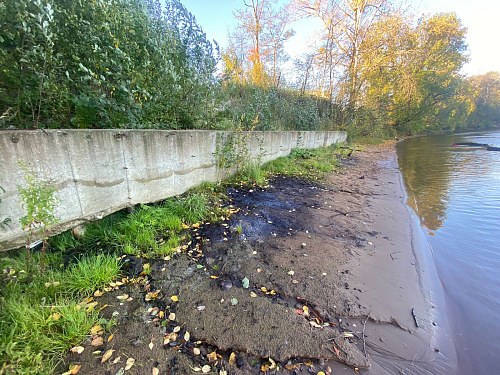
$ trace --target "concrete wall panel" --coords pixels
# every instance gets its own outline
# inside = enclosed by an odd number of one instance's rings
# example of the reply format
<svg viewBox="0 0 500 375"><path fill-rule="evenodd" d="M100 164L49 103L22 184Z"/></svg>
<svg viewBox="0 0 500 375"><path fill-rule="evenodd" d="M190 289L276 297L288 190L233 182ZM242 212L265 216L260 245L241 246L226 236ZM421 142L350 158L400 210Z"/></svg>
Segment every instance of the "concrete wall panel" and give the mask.
<svg viewBox="0 0 500 375"><path fill-rule="evenodd" d="M0 230L0 251L22 246L26 238L18 219L26 214L19 199L17 185L24 185L24 173L19 164L20 159L41 178L52 179L55 183L61 203L55 211L60 222L52 231L57 233L82 223L92 221L123 208L141 203L157 202L182 193L205 181L214 182L227 175L227 171L220 171L217 167L217 144L231 132L209 131L106 130L37 130L33 131L1 130L0 135L0 185L6 192L0 191L0 221L9 217L12 221L8 227ZM263 163L289 154L292 148L315 148L345 141L346 132L245 132L233 134L243 139L250 160Z"/></svg>

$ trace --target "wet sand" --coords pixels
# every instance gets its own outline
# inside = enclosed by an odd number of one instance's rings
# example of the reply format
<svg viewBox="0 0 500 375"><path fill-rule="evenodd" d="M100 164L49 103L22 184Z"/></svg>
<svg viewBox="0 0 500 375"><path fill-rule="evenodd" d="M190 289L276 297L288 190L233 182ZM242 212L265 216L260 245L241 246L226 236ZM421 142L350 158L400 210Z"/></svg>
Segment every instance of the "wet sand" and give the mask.
<svg viewBox="0 0 500 375"><path fill-rule="evenodd" d="M256 374L264 370L272 374L332 372L338 374L455 374L456 360L441 302L442 293L425 240L421 238L420 228L405 203L406 198L396 160L394 143L354 152L351 158L342 160L344 167L321 184L279 177L264 188L243 186L227 189L234 214L222 224L204 223L193 231L193 241L188 251L167 260L151 260L151 274L108 293L98 299L99 305L108 305L100 314L107 319L114 317L118 323L112 339L103 343L99 351L114 350L113 358L102 364L93 347L79 355L70 355L65 363L82 364L79 374L116 374L122 368L127 357L133 357L140 366L131 367L129 374L151 373L153 366L162 373L185 374L207 369L213 373ZM116 297L126 293L131 299L118 303ZM155 299L145 298L155 292Z"/></svg>
<svg viewBox="0 0 500 375"><path fill-rule="evenodd" d="M349 280L354 290L358 291L357 297L365 316L369 316L365 327L366 341L366 350L372 360L371 368L362 372L368 374L456 374L456 356L445 311L442 286L438 278L432 258L431 250L420 228L418 219L406 204L406 196L393 145L379 149L373 148L365 153L358 154L358 161L348 174L365 173L369 170L363 186L369 193L363 211L363 219L371 229L378 233L370 241L368 252L354 258L349 262L352 269ZM337 365L331 368L341 368Z"/></svg>

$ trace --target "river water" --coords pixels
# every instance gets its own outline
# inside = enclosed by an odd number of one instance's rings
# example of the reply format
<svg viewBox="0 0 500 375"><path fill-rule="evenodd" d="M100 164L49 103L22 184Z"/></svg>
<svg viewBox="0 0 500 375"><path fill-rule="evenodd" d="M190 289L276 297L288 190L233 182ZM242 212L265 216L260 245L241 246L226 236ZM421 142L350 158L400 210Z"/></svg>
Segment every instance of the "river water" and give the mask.
<svg viewBox="0 0 500 375"><path fill-rule="evenodd" d="M500 152L471 147L452 147L455 142L476 142L500 147L500 131L495 132L411 138L398 144L398 161L407 190L408 202L418 216L430 246L438 274L444 288L447 313L458 358L459 374L500 374Z"/></svg>

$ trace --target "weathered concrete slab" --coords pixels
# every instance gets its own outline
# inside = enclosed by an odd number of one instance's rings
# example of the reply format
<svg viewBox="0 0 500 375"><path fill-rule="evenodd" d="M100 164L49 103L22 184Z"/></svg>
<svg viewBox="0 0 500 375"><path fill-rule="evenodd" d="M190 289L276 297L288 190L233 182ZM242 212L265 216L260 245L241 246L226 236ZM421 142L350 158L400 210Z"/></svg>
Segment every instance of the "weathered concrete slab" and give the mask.
<svg viewBox="0 0 500 375"><path fill-rule="evenodd" d="M217 169L217 149L231 132L209 131L108 130L1 130L0 135L0 185L6 192L0 191L0 220L11 218L8 228L0 229L0 251L23 246L26 236L18 220L26 214L19 199L17 186L24 184L24 174L18 162L23 161L42 178L49 178L55 181L61 203L56 210L56 216L61 220L53 230L55 234L85 222L93 221L123 208L141 203L157 202L182 193L205 181L215 182L226 173ZM315 148L345 141L346 132L246 132L234 133L233 137L243 139L249 160L263 163L289 154L292 148Z"/></svg>

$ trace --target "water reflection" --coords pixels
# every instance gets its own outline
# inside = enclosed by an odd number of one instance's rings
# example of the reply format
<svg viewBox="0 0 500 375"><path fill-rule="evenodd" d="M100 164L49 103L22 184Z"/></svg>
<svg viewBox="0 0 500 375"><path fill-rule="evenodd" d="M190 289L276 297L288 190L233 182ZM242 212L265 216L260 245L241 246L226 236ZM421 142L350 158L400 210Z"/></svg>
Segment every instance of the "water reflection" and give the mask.
<svg viewBox="0 0 500 375"><path fill-rule="evenodd" d="M436 136L434 137L420 137L398 144L398 161L407 190L408 198L408 203L418 215L422 224L430 230L436 230L440 228L446 218L446 209L449 198L448 193L449 182L453 173L453 165L449 162L453 149L450 136Z"/></svg>
<svg viewBox="0 0 500 375"><path fill-rule="evenodd" d="M432 231L440 229L447 217L447 208L450 198L450 185L454 184L453 180L464 181L461 187L462 191L467 189L467 180L463 177L471 174L471 165L475 166L473 172L475 176L490 174L493 166L490 162L491 156L496 156L498 152L470 147L453 147L453 143L469 141L492 144L497 147L500 140L497 133L492 134L446 135L426 137L420 137L398 143L397 149L398 153L398 162L402 173L408 196L408 204L418 215L422 225Z"/></svg>

